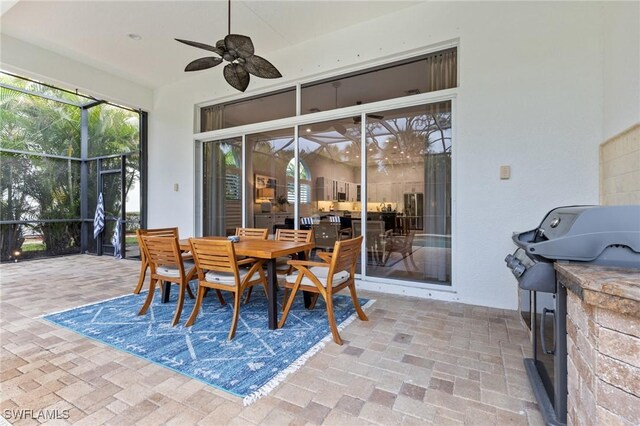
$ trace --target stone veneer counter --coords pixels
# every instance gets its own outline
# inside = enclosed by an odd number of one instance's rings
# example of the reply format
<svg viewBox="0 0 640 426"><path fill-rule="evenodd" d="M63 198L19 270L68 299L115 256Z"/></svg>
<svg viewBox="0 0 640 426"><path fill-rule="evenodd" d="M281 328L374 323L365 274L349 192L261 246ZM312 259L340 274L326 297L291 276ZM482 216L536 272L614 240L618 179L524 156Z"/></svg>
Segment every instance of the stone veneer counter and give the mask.
<svg viewBox="0 0 640 426"><path fill-rule="evenodd" d="M640 270L556 262L555 266L559 280L567 289L567 333L568 411L567 422L571 425L640 425Z"/></svg>

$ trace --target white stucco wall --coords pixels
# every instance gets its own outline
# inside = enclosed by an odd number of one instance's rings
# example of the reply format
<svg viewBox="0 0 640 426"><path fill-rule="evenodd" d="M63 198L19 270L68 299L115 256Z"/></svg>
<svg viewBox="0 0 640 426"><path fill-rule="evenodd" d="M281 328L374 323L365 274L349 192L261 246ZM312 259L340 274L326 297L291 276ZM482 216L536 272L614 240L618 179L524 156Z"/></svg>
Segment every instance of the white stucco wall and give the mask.
<svg viewBox="0 0 640 426"><path fill-rule="evenodd" d="M608 4L603 15L604 29L604 52L603 56L604 74L603 141L608 139L624 131L640 121L640 2L615 2Z"/></svg>
<svg viewBox="0 0 640 426"><path fill-rule="evenodd" d="M514 248L510 240L511 232L535 227L549 209L561 204L598 203L598 144L610 133L615 134L637 119L637 104L638 81L624 55L632 48L631 67L637 64L637 40L630 40L638 33L637 4L613 5L591 2L427 2L386 17L322 37L268 56L286 78L274 81L253 78L248 94L345 69L446 41L459 39L460 85L454 105L454 240L452 293L430 292L432 296L487 306L516 308L516 283L502 262L503 257ZM87 68L72 71L75 66L47 53L38 61L38 49L14 43L19 48L7 56L3 37L2 64L30 75L48 76L71 87L88 88L111 99L150 110L149 161L149 226L179 226L182 236L194 233L194 104L235 95L222 79L221 70L204 71L186 80L155 90L150 108L147 90ZM499 165L511 165L512 179L503 182L498 178ZM630 80L629 85L609 81L609 74ZM179 192L173 191L173 183L179 183Z"/></svg>

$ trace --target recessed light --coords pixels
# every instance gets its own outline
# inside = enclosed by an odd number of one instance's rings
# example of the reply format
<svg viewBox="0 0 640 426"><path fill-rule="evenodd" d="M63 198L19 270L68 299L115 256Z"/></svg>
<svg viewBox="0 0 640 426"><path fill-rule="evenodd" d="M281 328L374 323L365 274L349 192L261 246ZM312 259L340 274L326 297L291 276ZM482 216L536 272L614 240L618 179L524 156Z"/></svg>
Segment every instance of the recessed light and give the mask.
<svg viewBox="0 0 640 426"><path fill-rule="evenodd" d="M311 132L311 129L309 128L306 129L307 132Z"/></svg>
<svg viewBox="0 0 640 426"><path fill-rule="evenodd" d="M350 152L351 151L346 151L346 154L349 154Z"/></svg>
<svg viewBox="0 0 640 426"><path fill-rule="evenodd" d="M404 151L400 151L400 154L404 154Z"/></svg>
<svg viewBox="0 0 640 426"><path fill-rule="evenodd" d="M130 39L138 41L142 39L143 38L139 35L134 33L131 33L127 35Z"/></svg>
<svg viewBox="0 0 640 426"><path fill-rule="evenodd" d="M397 146L393 146L393 149L397 149Z"/></svg>
<svg viewBox="0 0 640 426"><path fill-rule="evenodd" d="M359 155L356 155L356 158L359 158Z"/></svg>

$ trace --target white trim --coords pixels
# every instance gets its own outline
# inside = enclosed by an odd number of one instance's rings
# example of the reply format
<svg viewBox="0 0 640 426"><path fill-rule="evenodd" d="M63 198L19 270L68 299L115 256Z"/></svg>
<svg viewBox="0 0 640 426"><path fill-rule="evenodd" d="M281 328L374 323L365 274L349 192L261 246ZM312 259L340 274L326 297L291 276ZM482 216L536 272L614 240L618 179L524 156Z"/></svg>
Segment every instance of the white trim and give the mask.
<svg viewBox="0 0 640 426"><path fill-rule="evenodd" d="M277 130L284 128L352 117L354 115L384 110L398 109L417 105L449 101L457 96L458 87L454 88L386 100L332 110L274 120L266 122L256 123L230 128L198 133L193 135L193 140L204 142L236 137L242 134L249 134Z"/></svg>
<svg viewBox="0 0 640 426"><path fill-rule="evenodd" d="M248 159L246 139L246 134L242 134L241 140L242 164L242 188L241 207L242 217L241 219L242 227L246 228L249 227L247 223L248 211L248 204L249 202L253 203L254 199L254 194L247 194L248 183L247 183L249 178L253 179L253 176L249 177L247 174L247 163Z"/></svg>
<svg viewBox="0 0 640 426"><path fill-rule="evenodd" d="M326 343L333 339L333 335L330 331L326 336L294 361L286 368L278 373L275 377L255 391L243 398L243 405L247 406L255 402L262 397L265 396L275 389L288 375L297 371L312 357L323 348L325 347ZM358 312L355 312L338 325L338 331L341 331L355 320ZM368 309L377 300L371 299L361 308L364 310Z"/></svg>
<svg viewBox="0 0 640 426"><path fill-rule="evenodd" d="M444 288L424 287L417 287L415 281L407 282L406 286L397 281L393 282L380 279L375 280L356 280L356 286L358 290L363 290L376 292L386 294L406 296L416 297L436 300L460 302L458 293L451 290L449 286L438 286Z"/></svg>

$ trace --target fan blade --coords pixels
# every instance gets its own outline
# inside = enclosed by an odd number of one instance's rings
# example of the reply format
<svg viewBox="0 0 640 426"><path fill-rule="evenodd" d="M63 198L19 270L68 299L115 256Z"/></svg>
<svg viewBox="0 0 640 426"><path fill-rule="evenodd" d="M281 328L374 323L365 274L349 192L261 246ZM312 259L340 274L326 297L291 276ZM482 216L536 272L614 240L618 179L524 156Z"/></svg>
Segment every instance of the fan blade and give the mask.
<svg viewBox="0 0 640 426"><path fill-rule="evenodd" d="M254 55L246 59L245 67L248 72L258 77L263 78L278 78L282 77L281 73L267 60L257 55Z"/></svg>
<svg viewBox="0 0 640 426"><path fill-rule="evenodd" d="M185 71L197 71L206 69L214 67L218 65L222 62L222 59L218 57L204 57L193 61L186 66Z"/></svg>
<svg viewBox="0 0 640 426"><path fill-rule="evenodd" d="M211 51L220 55L224 54L222 50L216 47L202 43L187 40L179 39L176 38L175 40L182 43L193 47L200 48L206 50Z"/></svg>
<svg viewBox="0 0 640 426"><path fill-rule="evenodd" d="M250 80L250 76L246 69L245 69L239 64L232 64L234 63L224 66L223 74L226 80L231 86L240 91L244 92L248 86Z"/></svg>
<svg viewBox="0 0 640 426"><path fill-rule="evenodd" d="M254 46L249 36L234 34L230 34L225 37L224 42L226 46L227 50L234 50L238 56L245 59L249 58L254 55Z"/></svg>
<svg viewBox="0 0 640 426"><path fill-rule="evenodd" d="M336 131L341 135L343 135L343 136L347 134L347 130L346 127L339 123L334 123L333 126Z"/></svg>

